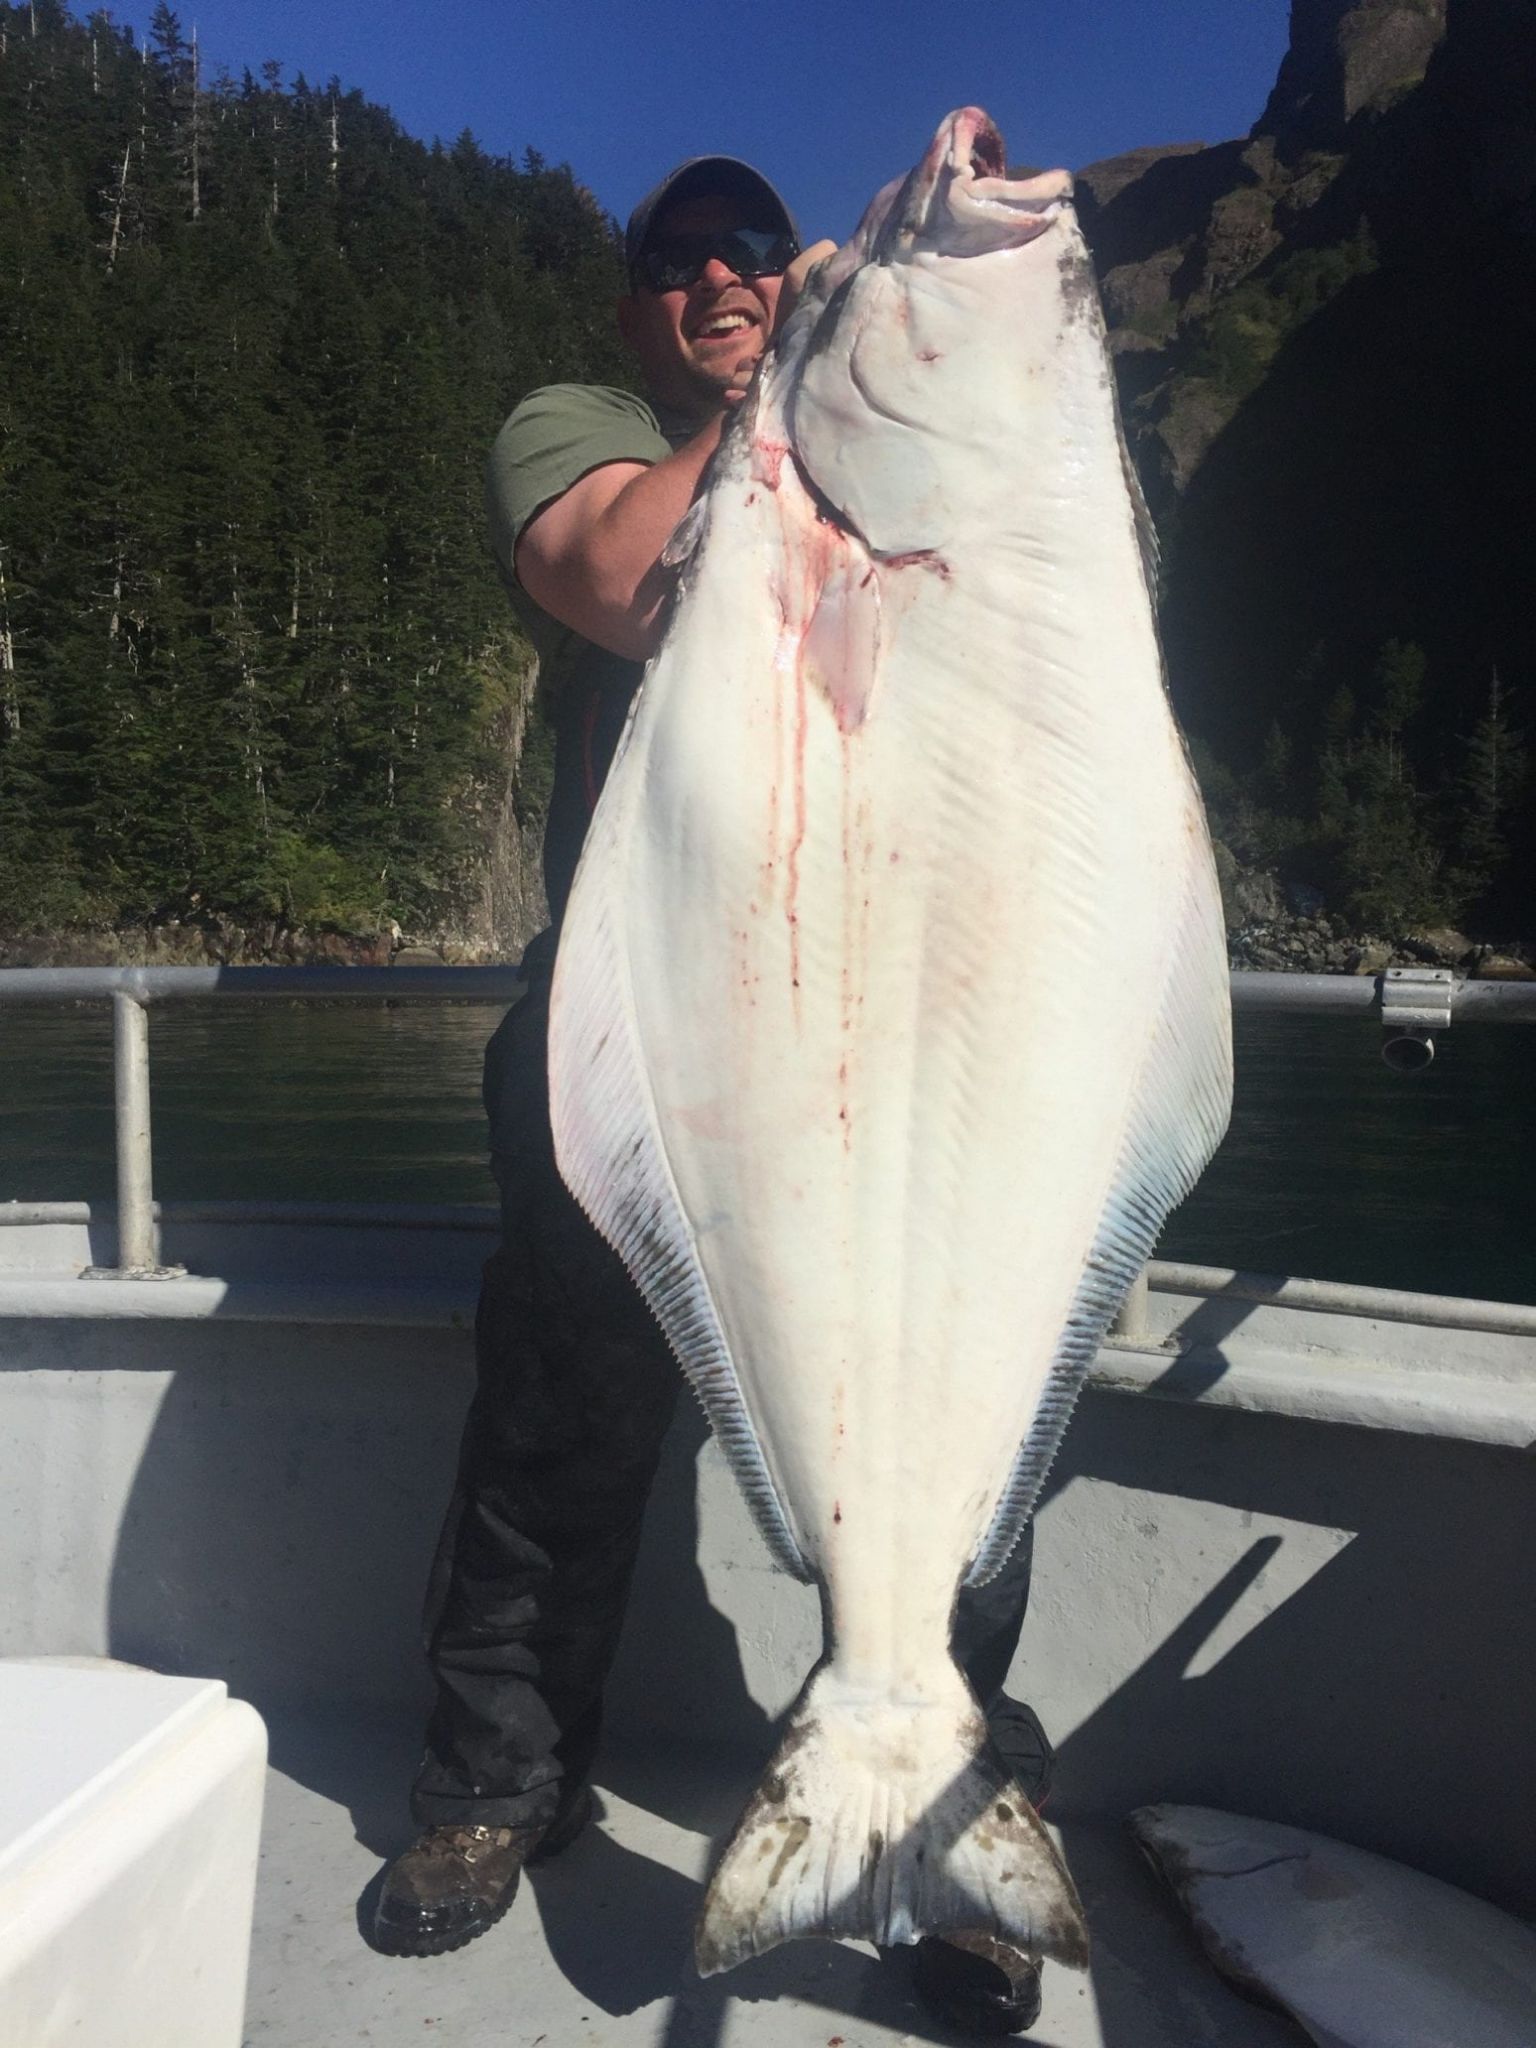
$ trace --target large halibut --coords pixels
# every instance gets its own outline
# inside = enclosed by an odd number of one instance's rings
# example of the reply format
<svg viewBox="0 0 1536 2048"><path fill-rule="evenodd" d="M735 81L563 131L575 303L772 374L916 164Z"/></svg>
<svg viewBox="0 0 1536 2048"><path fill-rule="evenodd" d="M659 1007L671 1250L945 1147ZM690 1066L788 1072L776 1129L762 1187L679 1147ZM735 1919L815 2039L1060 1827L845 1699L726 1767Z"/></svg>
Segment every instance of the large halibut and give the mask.
<svg viewBox="0 0 1536 2048"><path fill-rule="evenodd" d="M1222 919L1203 809L1166 698L1153 614L1149 532L1122 442L1096 290L1064 172L1008 182L1001 138L982 112L949 116L913 173L878 196L854 238L816 272L734 421L681 541L678 600L592 823L565 923L552 996L551 1086L557 1154L568 1184L644 1290L701 1399L777 1560L824 1587L828 1648L711 1883L697 1938L705 1972L809 1932L901 1943L930 1932L983 1931L1077 1965L1087 1957L1081 1909L1052 1843L997 1756L947 1643L958 1585L996 1572L1029 1517L1086 1368L1122 1295L1224 1132L1230 1101L1230 1014Z"/></svg>

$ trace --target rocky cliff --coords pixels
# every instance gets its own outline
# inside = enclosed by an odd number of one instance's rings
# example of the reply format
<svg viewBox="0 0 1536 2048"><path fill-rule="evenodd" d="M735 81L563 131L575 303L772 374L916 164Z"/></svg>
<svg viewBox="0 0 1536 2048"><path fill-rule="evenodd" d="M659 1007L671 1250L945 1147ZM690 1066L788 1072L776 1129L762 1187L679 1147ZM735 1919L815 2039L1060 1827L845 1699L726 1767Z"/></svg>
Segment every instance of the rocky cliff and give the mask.
<svg viewBox="0 0 1536 2048"><path fill-rule="evenodd" d="M1382 113L1421 81L1446 26L1446 0L1293 0L1289 48L1273 91L1255 131L1287 138L1294 145L1335 149L1345 141L1351 122L1361 113Z"/></svg>
<svg viewBox="0 0 1536 2048"><path fill-rule="evenodd" d="M1079 174L1082 216L1099 261L1104 299L1133 424L1155 499L1186 488L1216 435L1264 373L1283 339L1338 288L1375 261L1361 172L1368 165L1372 186L1393 178L1397 137L1382 149L1379 122L1424 82L1430 58L1446 34L1446 0L1294 0L1289 49L1263 113L1247 137L1214 145L1182 144L1145 148L1088 167ZM1303 252L1334 257L1299 305L1285 302L1287 260ZM1249 279L1256 281L1241 320L1209 333L1209 321Z"/></svg>
<svg viewBox="0 0 1536 2048"><path fill-rule="evenodd" d="M1440 682L1438 715L1447 733L1464 728L1492 667L1526 685L1536 673L1536 635L1527 593L1536 583L1536 378L1536 5L1523 0L1292 0L1290 47L1267 105L1247 138L1138 150L1080 173L1081 210L1100 268L1131 446L1165 541L1164 620L1173 689L1189 725L1236 765L1252 760L1275 718L1306 721L1393 635L1424 645Z"/></svg>

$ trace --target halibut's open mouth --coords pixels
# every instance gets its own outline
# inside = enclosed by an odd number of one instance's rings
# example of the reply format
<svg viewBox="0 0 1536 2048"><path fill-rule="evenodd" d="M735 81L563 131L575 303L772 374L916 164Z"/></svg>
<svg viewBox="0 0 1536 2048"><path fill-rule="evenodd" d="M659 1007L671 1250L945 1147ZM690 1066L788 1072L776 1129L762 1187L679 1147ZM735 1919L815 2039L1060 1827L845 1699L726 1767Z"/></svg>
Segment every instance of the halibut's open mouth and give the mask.
<svg viewBox="0 0 1536 2048"><path fill-rule="evenodd" d="M1053 170L1014 179L1008 176L1005 142L997 127L980 107L964 107L949 115L940 125L924 157L896 197L880 235L889 259L901 245L934 247L941 253L963 256L1020 245L1043 233L1071 201L1073 185L1069 172Z"/></svg>

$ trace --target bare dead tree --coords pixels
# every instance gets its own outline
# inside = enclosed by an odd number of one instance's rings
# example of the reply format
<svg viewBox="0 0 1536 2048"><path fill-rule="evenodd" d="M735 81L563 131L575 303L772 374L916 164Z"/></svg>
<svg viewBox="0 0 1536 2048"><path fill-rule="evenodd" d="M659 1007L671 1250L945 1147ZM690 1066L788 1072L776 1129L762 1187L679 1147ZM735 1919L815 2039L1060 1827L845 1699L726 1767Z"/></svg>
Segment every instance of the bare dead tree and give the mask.
<svg viewBox="0 0 1536 2048"><path fill-rule="evenodd" d="M268 59L261 66L262 77L272 102L271 125L271 180L268 219L269 232L275 227L279 209L279 163L281 130L280 107L281 65L275 60Z"/></svg>
<svg viewBox="0 0 1536 2048"><path fill-rule="evenodd" d="M119 534L114 558L111 609L109 617L109 644L115 647L121 632L121 615L125 561L125 546Z"/></svg>
<svg viewBox="0 0 1536 2048"><path fill-rule="evenodd" d="M115 188L105 195L112 208L112 224L106 267L108 276L113 274L121 242L133 143L131 137L125 149Z"/></svg>
<svg viewBox="0 0 1536 2048"><path fill-rule="evenodd" d="M190 148L191 218L195 222L200 219L201 122L200 61L197 28L194 24L191 37L190 82L191 103L190 112Z"/></svg>
<svg viewBox="0 0 1536 2048"><path fill-rule="evenodd" d="M262 738L258 678L251 654L259 643L245 611L236 530L232 524L227 529L230 548L230 638L234 647L240 673L240 716L244 731L242 746L245 769L256 795L262 840L271 835Z"/></svg>
<svg viewBox="0 0 1536 2048"><path fill-rule="evenodd" d="M9 613L4 551L0 548L0 729L8 739L20 734L22 722L16 673L14 638Z"/></svg>

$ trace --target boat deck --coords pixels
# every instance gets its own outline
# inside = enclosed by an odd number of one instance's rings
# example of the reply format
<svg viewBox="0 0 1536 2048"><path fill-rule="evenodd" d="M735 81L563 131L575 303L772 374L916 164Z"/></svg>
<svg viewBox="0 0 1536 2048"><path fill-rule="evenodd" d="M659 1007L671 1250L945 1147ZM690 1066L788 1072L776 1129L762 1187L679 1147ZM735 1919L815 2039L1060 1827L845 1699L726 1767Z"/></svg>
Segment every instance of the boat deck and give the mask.
<svg viewBox="0 0 1536 2048"><path fill-rule="evenodd" d="M714 1839L730 1826L755 1774L735 1760L662 1754L610 1758L600 1772L602 1819L557 1860L531 1874L505 1922L456 1955L408 1961L372 1953L359 1932L371 1916L380 1865L409 1831L404 1806L417 1729L395 1719L374 1725L290 1722L275 1724L245 2035L247 2048L344 2048L344 2044L450 2044L462 2048L882 2048L882 2044L959 2043L918 2006L899 1964L881 1965L870 1950L816 1941L792 1943L722 1978L699 1981L690 1962L691 1929ZM1043 2018L1027 2038L1046 2048L1294 2048L1305 2039L1290 2023L1241 2001L1216 1978L1178 1914L1117 1826L1085 1820L1059 1830L1093 1930L1095 1957L1088 1977L1048 1967Z"/></svg>
<svg viewBox="0 0 1536 2048"><path fill-rule="evenodd" d="M683 1403L653 1492L624 1642L612 1677L604 1820L529 1884L504 1924L457 1955L418 1963L373 1955L364 1940L381 1863L409 1837L406 1802L426 1706L418 1611L471 1387L474 1286L495 1222L480 1212L188 1208L161 1218L161 1255L184 1280L83 1277L112 1253L112 1229L85 1205L42 1205L0 1216L0 1585L0 1655L102 1657L223 1681L267 1721L273 1765L244 2043L268 2048L451 2042L459 2048L714 2048L945 2043L896 1968L854 1949L806 1940L703 1984L688 1959L702 1877L822 1644L816 1595L774 1570L700 1413ZM1123 1834L1126 1813L1153 1799L1205 1804L1295 1824L1389 1855L1529 1917L1536 1899L1536 1788L1529 1737L1536 1561L1529 1530L1536 1351L1531 1308L1373 1294L1343 1302L1332 1287L1163 1268L1130 1329L1103 1351L1038 1511L1033 1591L1009 1691L1035 1706L1056 1744L1057 1822L1096 1944L1089 1978L1047 1969L1045 2014L1030 2040L1060 2048L1304 2048L1300 2030L1227 1990Z"/></svg>

